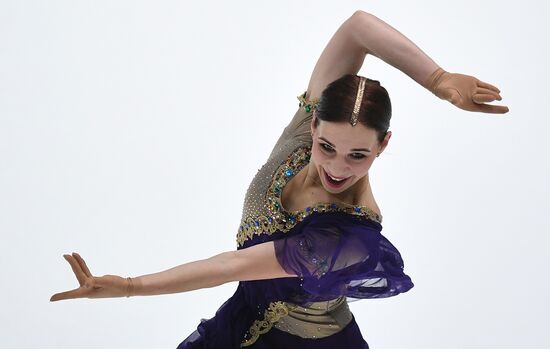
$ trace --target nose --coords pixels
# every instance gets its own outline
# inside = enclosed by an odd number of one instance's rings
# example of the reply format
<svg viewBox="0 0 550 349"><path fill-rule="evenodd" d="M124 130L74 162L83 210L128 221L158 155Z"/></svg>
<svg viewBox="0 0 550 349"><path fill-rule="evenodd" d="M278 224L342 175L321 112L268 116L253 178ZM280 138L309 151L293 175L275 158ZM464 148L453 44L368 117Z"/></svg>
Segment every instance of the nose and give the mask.
<svg viewBox="0 0 550 349"><path fill-rule="evenodd" d="M339 179L346 178L350 176L351 171L347 165L342 163L339 167L337 163L331 166L327 166L326 168L326 172L332 176Z"/></svg>

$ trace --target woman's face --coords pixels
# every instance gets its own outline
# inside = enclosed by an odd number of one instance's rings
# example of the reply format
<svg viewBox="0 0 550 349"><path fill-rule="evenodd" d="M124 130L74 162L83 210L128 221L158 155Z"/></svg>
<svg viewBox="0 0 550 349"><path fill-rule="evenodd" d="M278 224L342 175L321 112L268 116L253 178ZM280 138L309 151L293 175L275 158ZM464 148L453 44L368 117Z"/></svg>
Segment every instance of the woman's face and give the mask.
<svg viewBox="0 0 550 349"><path fill-rule="evenodd" d="M323 187L329 192L334 194L344 192L367 174L378 153L383 151L392 135L389 130L382 144L378 144L376 131L359 123L354 126L348 123L320 121L319 126L315 127L316 114L314 113L311 125L312 139L312 149L310 161L310 166L315 166ZM331 179L329 175L337 179L344 179L339 182Z"/></svg>

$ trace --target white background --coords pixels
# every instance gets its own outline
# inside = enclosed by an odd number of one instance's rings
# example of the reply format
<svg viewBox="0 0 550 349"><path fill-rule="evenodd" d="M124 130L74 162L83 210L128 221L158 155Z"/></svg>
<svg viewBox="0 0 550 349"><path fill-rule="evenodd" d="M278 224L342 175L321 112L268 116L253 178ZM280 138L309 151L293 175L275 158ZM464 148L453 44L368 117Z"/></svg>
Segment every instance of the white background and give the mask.
<svg viewBox="0 0 550 349"><path fill-rule="evenodd" d="M77 281L62 254L79 251L95 275L139 276L237 248L235 239L246 189L298 107L296 96L305 90L318 57L337 27L357 9L372 13L401 31L448 71L471 75L499 87L509 114L500 115L466 112L432 95L405 74L373 56L368 56L359 74L381 81L391 95L393 110L391 143L371 169L372 188L384 216L383 233L400 251L415 288L395 298L364 300L349 304L365 338L372 349L407 348L548 348L549 285L547 263L549 236L549 131L547 84L549 79L548 8L536 1L507 2L495 1L325 1L0 1L0 272L1 288L0 335L2 348L174 348L195 329L201 318L210 318L235 289L237 282L191 292L150 297L69 300L49 303L50 295L77 287Z"/></svg>

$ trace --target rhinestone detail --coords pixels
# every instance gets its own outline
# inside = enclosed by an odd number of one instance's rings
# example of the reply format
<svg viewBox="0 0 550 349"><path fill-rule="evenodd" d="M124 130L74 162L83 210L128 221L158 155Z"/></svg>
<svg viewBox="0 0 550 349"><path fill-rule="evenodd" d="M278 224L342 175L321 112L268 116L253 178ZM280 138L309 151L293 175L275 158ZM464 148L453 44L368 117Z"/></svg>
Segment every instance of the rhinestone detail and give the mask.
<svg viewBox="0 0 550 349"><path fill-rule="evenodd" d="M366 206L357 206L339 202L323 203L318 203L300 210L288 212L282 207L281 198L283 189L288 181L300 171L309 161L311 154L311 146L298 146L276 169L266 193L265 198L265 206L268 214L251 217L246 217L239 228L237 235L237 242L238 246L242 246L246 240L252 239L255 235L268 234L270 235L277 231L287 232L306 217L315 212L340 211L348 213L352 215L359 216L381 223L383 216Z"/></svg>
<svg viewBox="0 0 550 349"><path fill-rule="evenodd" d="M315 99L307 101L305 97L306 97L307 91L306 91L296 97L299 101L299 107L302 108L308 113L312 112L317 109L319 102L319 100Z"/></svg>

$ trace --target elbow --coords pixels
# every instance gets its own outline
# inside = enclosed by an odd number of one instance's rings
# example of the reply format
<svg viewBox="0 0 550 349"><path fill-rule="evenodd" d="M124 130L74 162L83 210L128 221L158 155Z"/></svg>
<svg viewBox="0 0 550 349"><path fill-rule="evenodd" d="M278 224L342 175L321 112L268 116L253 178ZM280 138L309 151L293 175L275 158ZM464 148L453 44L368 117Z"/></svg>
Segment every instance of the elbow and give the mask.
<svg viewBox="0 0 550 349"><path fill-rule="evenodd" d="M226 278L230 281L246 281L270 279L294 276L287 273L281 266L276 258L273 241L262 243L246 248L234 251L227 252L228 256L226 270Z"/></svg>
<svg viewBox="0 0 550 349"><path fill-rule="evenodd" d="M366 54L370 53L367 47L365 40L365 36L370 34L372 26L375 21L374 20L375 17L369 13L361 10L356 10L353 14L349 19L348 22L350 37L363 49L364 49Z"/></svg>
<svg viewBox="0 0 550 349"><path fill-rule="evenodd" d="M362 10L356 10L352 15L350 18L356 19L357 18L361 19L367 17L371 16L370 15L369 13Z"/></svg>
<svg viewBox="0 0 550 349"><path fill-rule="evenodd" d="M349 21L350 22L353 29L351 29L355 32L359 31L362 27L366 26L371 21L374 16L369 13L366 12L361 10L357 10L350 16Z"/></svg>

